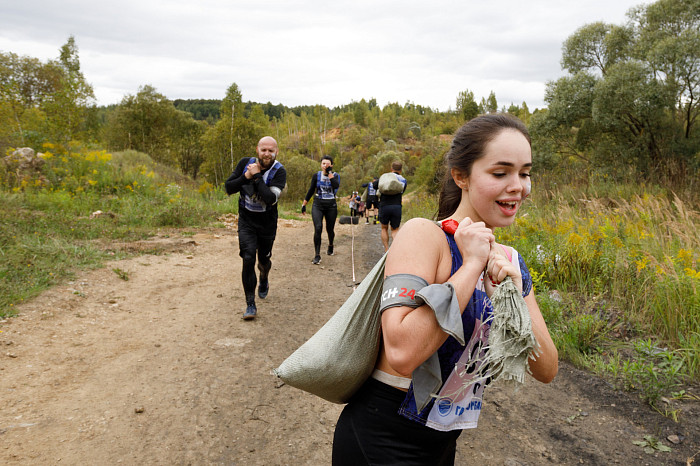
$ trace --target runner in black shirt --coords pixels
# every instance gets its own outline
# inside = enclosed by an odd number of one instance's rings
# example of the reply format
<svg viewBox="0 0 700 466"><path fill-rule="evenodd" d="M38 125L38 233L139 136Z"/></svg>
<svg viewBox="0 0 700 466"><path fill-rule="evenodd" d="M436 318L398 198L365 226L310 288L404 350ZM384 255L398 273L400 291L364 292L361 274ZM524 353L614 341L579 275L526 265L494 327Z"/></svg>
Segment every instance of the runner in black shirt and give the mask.
<svg viewBox="0 0 700 466"><path fill-rule="evenodd" d="M278 151L277 141L267 135L260 140L256 149L258 158L248 157L241 159L225 184L226 191L229 195L240 192L239 205L238 232L240 255L243 261L242 279L246 302L246 309L243 316L245 320L253 320L258 312L255 303L255 290L257 279L255 271L256 252L260 277L258 296L262 299L267 296L269 289L268 275L271 268L272 249L276 234L278 214L277 203L286 183L286 170L276 158Z"/></svg>

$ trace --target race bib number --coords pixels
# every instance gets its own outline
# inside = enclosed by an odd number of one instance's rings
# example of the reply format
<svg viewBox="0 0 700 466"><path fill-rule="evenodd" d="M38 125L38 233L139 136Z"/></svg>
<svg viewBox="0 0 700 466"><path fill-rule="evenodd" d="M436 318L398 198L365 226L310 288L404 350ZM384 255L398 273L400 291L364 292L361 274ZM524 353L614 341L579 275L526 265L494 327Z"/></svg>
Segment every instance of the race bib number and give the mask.
<svg viewBox="0 0 700 466"><path fill-rule="evenodd" d="M489 325L477 319L474 328L472 335L455 367L440 391L430 412L426 423L428 427L441 431L447 431L461 429L476 428L481 410L482 400L485 382L488 378L488 373L482 373L482 365L487 349Z"/></svg>

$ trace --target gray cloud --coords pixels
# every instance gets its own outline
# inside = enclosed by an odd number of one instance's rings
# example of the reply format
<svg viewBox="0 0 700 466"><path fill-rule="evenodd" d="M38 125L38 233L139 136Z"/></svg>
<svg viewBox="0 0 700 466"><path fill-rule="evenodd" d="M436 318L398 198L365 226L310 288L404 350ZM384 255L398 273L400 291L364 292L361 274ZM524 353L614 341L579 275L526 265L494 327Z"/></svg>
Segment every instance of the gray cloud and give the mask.
<svg viewBox="0 0 700 466"><path fill-rule="evenodd" d="M102 104L119 102L124 95L136 93L140 85L150 84L170 98L221 98L230 84L237 82L245 100L296 105L321 103L332 107L363 98L376 98L380 104L408 101L443 110L453 106L458 92L468 88L480 99L493 90L502 106L526 101L531 108L543 106L544 83L563 75L559 65L562 42L581 25L600 20L621 25L625 20L625 13L636 1L583 0L576 2L541 0L528 3L512 0L486 2L446 0L422 1L306 1L207 0L192 3L180 0L101 2L66 0L62 2L1 0L0 49L43 59L54 58L69 35L74 35L79 46L82 69Z"/></svg>

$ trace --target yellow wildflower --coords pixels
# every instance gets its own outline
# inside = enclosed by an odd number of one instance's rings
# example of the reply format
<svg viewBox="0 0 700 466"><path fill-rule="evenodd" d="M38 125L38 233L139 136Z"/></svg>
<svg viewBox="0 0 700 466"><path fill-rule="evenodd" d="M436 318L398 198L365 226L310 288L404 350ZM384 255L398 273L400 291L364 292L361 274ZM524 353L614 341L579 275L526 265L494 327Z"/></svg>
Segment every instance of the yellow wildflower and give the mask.
<svg viewBox="0 0 700 466"><path fill-rule="evenodd" d="M687 267L691 267L693 264L693 255L692 251L684 249L680 249L677 254L677 258L679 263L684 266Z"/></svg>
<svg viewBox="0 0 700 466"><path fill-rule="evenodd" d="M635 261L636 267L637 265L637 270L638 272L646 268L646 267L649 263L649 259L646 255L640 258L640 259Z"/></svg>
<svg viewBox="0 0 700 466"><path fill-rule="evenodd" d="M583 237L574 232L571 232L567 240L567 242L574 245L578 245L583 241Z"/></svg>

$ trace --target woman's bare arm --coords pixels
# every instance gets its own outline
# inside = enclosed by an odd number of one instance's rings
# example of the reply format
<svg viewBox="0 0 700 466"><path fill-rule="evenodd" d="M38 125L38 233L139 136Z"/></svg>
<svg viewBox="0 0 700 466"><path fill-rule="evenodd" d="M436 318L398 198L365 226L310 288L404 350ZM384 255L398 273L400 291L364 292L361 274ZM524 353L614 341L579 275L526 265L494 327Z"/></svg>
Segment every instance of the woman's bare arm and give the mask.
<svg viewBox="0 0 700 466"><path fill-rule="evenodd" d="M454 275L450 276L451 266L451 257L444 233L431 222L423 219L415 219L408 222L400 231L390 249L385 268L385 276L403 273L419 276L430 284L450 282L454 287L460 307L463 310L474 290L488 255L491 232L477 224L470 228L466 223L461 232L455 234L456 240L464 246L464 263ZM385 362L398 374L408 376L443 344L448 335L439 327L433 310L429 306L425 305L414 309L407 307L396 307L385 310L382 317L383 352L380 358L379 369ZM476 255L473 250L480 250Z"/></svg>
<svg viewBox="0 0 700 466"><path fill-rule="evenodd" d="M538 355L535 360L531 359L528 360L530 370L534 378L539 381L544 383L548 383L552 381L558 372L558 352L552 340L541 312L535 298L533 289L525 298L526 303L531 317L533 333L538 344Z"/></svg>

